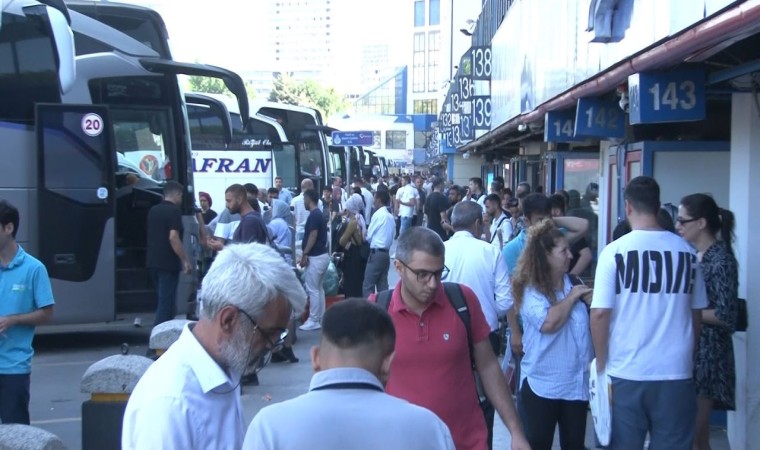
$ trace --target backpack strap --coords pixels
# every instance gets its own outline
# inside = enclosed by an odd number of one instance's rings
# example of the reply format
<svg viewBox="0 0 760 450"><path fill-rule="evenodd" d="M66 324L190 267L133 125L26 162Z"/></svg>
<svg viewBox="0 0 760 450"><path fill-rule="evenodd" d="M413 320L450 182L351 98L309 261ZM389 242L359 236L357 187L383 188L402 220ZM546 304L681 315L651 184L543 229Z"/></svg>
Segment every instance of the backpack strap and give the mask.
<svg viewBox="0 0 760 450"><path fill-rule="evenodd" d="M376 304L382 309L388 311L393 291L389 289L390 290L386 290L376 293Z"/></svg>
<svg viewBox="0 0 760 450"><path fill-rule="evenodd" d="M462 321L466 329L469 352L472 366L475 367L474 356L474 351L471 328L471 316L460 284L448 282L444 282L443 284L446 295L450 303L455 310Z"/></svg>
<svg viewBox="0 0 760 450"><path fill-rule="evenodd" d="M466 329L469 352L472 366L475 367L474 358L474 352L471 329L471 321L469 309L467 304L460 284L448 282L444 282L443 285L446 296L452 306L462 321ZM388 311L392 296L392 290L386 290L376 293L376 304L381 308Z"/></svg>

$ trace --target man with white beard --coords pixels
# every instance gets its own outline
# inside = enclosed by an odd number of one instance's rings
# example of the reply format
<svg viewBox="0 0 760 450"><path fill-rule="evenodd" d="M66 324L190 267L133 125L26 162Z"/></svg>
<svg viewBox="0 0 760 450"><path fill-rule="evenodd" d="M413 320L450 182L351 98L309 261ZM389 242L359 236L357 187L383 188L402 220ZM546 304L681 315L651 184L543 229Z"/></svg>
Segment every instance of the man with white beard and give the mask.
<svg viewBox="0 0 760 450"><path fill-rule="evenodd" d="M143 375L130 397L123 419L122 449L142 449L153 448L176 449L242 448L245 429L239 385L242 372L251 364L263 367L272 351L282 346L291 314L300 314L305 307L306 295L291 269L279 254L267 246L256 243L228 245L220 253L203 281L202 304L199 322L186 325L179 339Z"/></svg>

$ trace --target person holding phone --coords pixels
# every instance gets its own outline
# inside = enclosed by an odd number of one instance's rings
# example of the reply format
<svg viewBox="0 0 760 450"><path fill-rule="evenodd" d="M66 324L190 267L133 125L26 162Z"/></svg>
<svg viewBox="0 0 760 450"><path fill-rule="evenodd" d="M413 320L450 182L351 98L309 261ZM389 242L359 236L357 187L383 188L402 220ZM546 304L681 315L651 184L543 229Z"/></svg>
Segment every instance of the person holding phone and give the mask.
<svg viewBox="0 0 760 450"><path fill-rule="evenodd" d="M550 219L545 219L528 229L527 244L518 260L512 279L512 289L515 310L519 312L523 321L523 341L524 355L522 359L519 386L522 399L522 414L527 440L533 450L551 450L553 443L555 428L559 426L560 445L563 450L584 449L588 403L589 365L593 357L592 344L587 307L592 297L592 289L584 285L575 285L567 274L572 257L568 240Z"/></svg>

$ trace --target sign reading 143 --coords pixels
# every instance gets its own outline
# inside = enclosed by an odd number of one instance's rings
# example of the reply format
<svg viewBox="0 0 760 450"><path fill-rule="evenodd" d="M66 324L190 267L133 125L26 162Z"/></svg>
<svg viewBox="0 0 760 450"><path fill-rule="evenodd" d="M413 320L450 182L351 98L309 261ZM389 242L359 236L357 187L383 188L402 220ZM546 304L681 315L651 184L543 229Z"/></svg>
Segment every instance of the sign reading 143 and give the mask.
<svg viewBox="0 0 760 450"><path fill-rule="evenodd" d="M703 120L705 116L705 75L703 70L688 69L669 72L654 72L633 74L629 78L630 120L632 124L658 123Z"/></svg>

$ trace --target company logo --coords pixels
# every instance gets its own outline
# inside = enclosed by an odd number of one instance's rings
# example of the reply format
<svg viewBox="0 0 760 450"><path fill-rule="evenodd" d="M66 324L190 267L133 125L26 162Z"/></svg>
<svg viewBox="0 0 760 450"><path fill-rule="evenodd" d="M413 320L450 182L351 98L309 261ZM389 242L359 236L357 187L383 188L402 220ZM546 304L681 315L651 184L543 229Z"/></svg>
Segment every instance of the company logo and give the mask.
<svg viewBox="0 0 760 450"><path fill-rule="evenodd" d="M199 158L192 159L194 173L265 173L270 171L272 162L271 158L245 158L241 160L236 160L229 158Z"/></svg>
<svg viewBox="0 0 760 450"><path fill-rule="evenodd" d="M158 159L152 155L145 155L141 160L139 164L140 169L145 173L151 176L155 175L159 165Z"/></svg>

